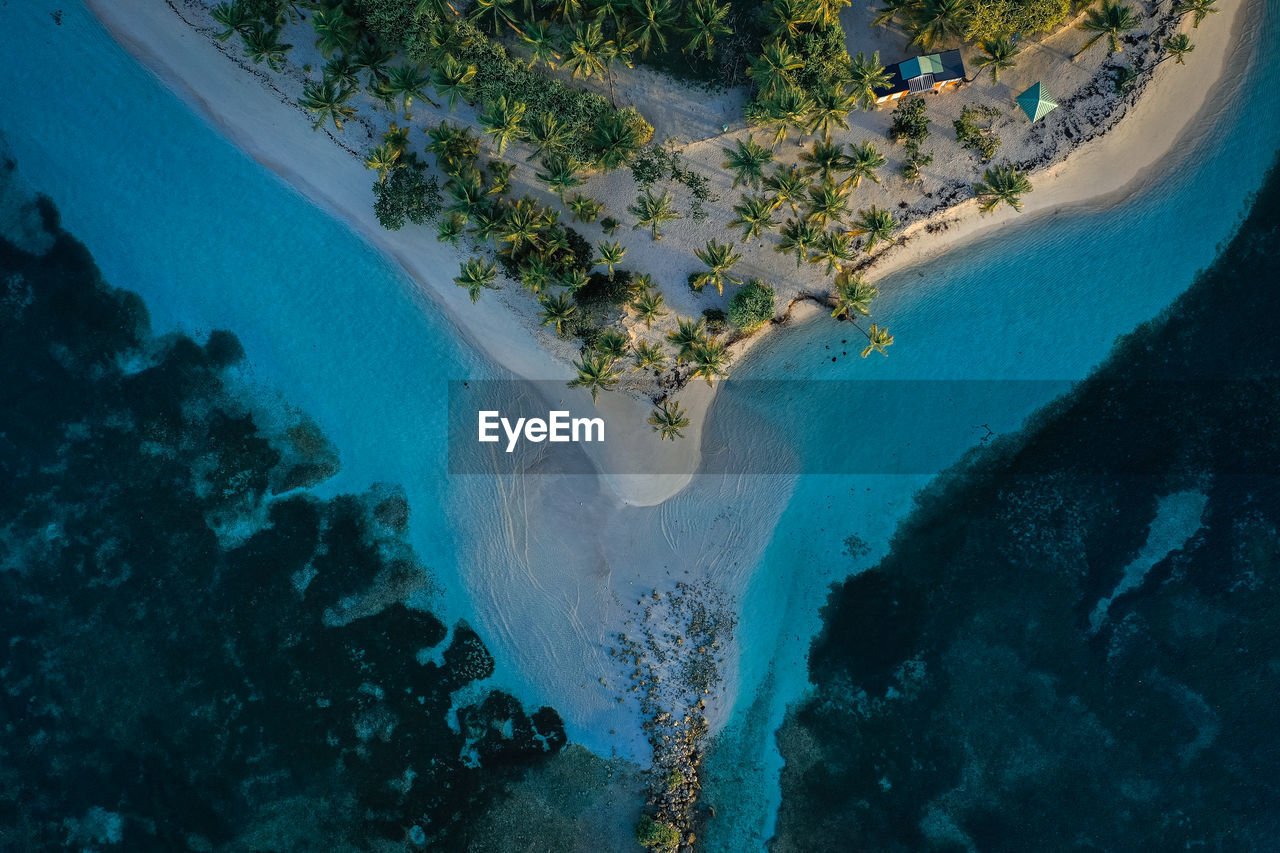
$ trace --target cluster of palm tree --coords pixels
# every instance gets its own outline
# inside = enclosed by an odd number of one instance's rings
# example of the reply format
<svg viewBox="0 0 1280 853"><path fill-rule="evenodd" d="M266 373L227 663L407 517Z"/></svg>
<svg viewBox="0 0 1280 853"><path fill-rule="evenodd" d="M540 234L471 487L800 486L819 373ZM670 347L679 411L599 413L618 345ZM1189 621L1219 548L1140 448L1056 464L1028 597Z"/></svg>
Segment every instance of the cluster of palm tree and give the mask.
<svg viewBox="0 0 1280 853"><path fill-rule="evenodd" d="M244 0L233 0L220 3L211 10L212 18L224 29L214 35L218 40L225 41L238 33L241 37L246 55L255 63L265 63L273 70L278 71L292 45L279 42L280 26L276 21L267 22L256 16Z"/></svg>
<svg viewBox="0 0 1280 853"><path fill-rule="evenodd" d="M526 52L529 69L541 63L549 68L566 68L575 79L606 78L615 61L632 68L636 57L647 57L651 52L664 53L678 44L682 52L711 60L715 55L717 44L732 33L729 4L715 0L690 0L682 5L675 0L527 0L517 10L515 0L477 0L469 18L492 33L515 32Z"/></svg>
<svg viewBox="0 0 1280 853"><path fill-rule="evenodd" d="M861 351L861 357L866 358L874 351L887 356L886 348L894 343L894 338L885 327L873 324L866 330L857 324L857 317L870 317L870 303L878 294L877 289L867 283L863 275L846 267L835 278L831 300L833 307L831 316L849 321L867 337L868 345Z"/></svg>
<svg viewBox="0 0 1280 853"><path fill-rule="evenodd" d="M677 317L677 327L667 334L668 341L677 349L676 364L688 362L693 368L689 376L704 378L710 386L716 378L727 376L730 359L726 344L709 334L704 318L687 318Z"/></svg>
<svg viewBox="0 0 1280 853"><path fill-rule="evenodd" d="M889 212L874 205L860 211L847 223L852 192L864 179L880 183L878 172L888 161L871 142L845 145L818 139L800 157L800 166L777 165L771 173L764 169L772 160L772 152L749 139L738 141L734 149L725 149L725 167L735 172L735 186L742 184L760 191L745 193L733 208L735 216L728 225L742 230L743 240L762 239L765 232L779 225L778 217L786 206L791 210L779 230L781 239L775 247L778 252L795 256L798 268L805 262L825 263L828 275L858 252L857 238L864 238L863 248L869 252L879 244L890 241L897 222Z"/></svg>

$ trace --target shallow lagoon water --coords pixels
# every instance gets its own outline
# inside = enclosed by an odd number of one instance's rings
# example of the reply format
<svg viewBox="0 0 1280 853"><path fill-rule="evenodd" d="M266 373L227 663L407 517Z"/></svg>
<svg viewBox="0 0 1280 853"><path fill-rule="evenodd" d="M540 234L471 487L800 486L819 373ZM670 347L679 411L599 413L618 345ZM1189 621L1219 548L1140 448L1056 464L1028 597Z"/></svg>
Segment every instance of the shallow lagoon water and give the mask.
<svg viewBox="0 0 1280 853"><path fill-rule="evenodd" d="M158 330L231 328L245 345L252 377L314 416L342 453L342 472L328 487L357 490L377 480L403 483L413 508L412 543L443 582L451 615L474 615L458 571L456 514L444 511L450 488L434 474L444 468L444 380L492 373L405 277L356 237L231 147L115 45L78 4L66 8L59 28L38 4L11 4L0 11L0 21L18 54L10 58L16 84L0 125L26 179L57 202L67 227L89 246L108 280L142 293ZM850 326L814 322L762 344L739 369L738 378L901 379L1071 379L1084 376L1105 355L1113 338L1157 313L1185 288L1231 230L1275 149L1278 108L1264 91L1252 90L1222 102L1226 118L1206 155L1139 199L1103 212L1071 212L1034 222L883 282L877 311L898 338L889 358L861 361ZM755 568L744 600L738 714L744 718L773 664L772 686L756 709L763 718L735 755L748 767L717 768L752 796L711 788L707 795L729 819L715 826L758 840L767 836L776 762L769 737L785 703L803 689L803 653L828 583L875 559L927 474L904 477L803 477L796 485L761 565ZM854 400L819 400L805 408L805 447L814 453L876 427L874 413L859 413ZM1028 395L1023 406L992 413L987 425L998 432L1011 430L1048 395ZM769 430L792 428L797 413L760 408ZM1271 3L1261 53L1277 55ZM570 736L606 751L606 736L570 729ZM865 556L850 555L844 540L855 534L870 547ZM956 431L955 457L983 433ZM556 685L523 686L540 691L533 699L555 703ZM845 339L851 354L832 363L830 350ZM93 87L66 90L66 79L94 80ZM56 79L41 69L61 67ZM734 820L730 801L742 804ZM48 139L60 140L50 157Z"/></svg>

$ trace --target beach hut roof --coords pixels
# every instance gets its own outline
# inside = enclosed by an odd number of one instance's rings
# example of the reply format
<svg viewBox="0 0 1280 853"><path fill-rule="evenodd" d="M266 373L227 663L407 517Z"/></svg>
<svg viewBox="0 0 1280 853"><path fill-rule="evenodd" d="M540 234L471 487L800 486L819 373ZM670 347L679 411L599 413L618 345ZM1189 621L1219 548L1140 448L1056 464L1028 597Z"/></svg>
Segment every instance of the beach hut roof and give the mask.
<svg viewBox="0 0 1280 853"><path fill-rule="evenodd" d="M933 54L911 58L899 64L899 68L902 78L907 80L927 74L940 74L943 70L943 64L938 54Z"/></svg>
<svg viewBox="0 0 1280 853"><path fill-rule="evenodd" d="M1047 90L1041 82L1038 82L1016 97L1017 102L1031 121L1035 122L1056 108L1058 104L1053 100Z"/></svg>

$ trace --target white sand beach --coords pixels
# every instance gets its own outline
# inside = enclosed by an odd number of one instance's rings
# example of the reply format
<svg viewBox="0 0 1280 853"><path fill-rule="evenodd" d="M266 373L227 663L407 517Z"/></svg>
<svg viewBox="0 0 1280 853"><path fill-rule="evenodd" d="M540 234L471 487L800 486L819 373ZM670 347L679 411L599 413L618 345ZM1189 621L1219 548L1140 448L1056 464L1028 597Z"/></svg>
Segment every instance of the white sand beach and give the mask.
<svg viewBox="0 0 1280 853"><path fill-rule="evenodd" d="M436 242L425 227L392 232L379 227L371 208L371 176L358 157L367 146L349 121L346 135L314 130L280 76L233 61L234 52L193 29L191 22L204 10L199 4L88 0L88 5L117 40L243 150L395 259L470 341L496 362L521 378L569 378L575 347L537 328L533 299L515 287L501 293L504 307L473 306L451 280L462 252ZM898 244L874 259L871 275L875 280L992 230L1073 205L1110 203L1137 192L1168 165L1177 142L1213 120L1212 93L1222 85L1233 47L1240 50L1245 4L1234 2L1194 31L1197 45L1184 67L1163 62L1133 107L1113 129L1031 176L1036 190L1026 198L1022 215L1006 209L983 215L970 200L910 224ZM694 424L674 447L659 441L645 422L649 402L624 394L605 395L600 407L618 440L608 443L616 458L601 458L599 447L590 447L612 495L624 505L656 505L685 487L698 467L701 429L715 394L691 385L679 395ZM651 117L657 141L674 136L687 163L707 177L724 210L737 196L720 164L721 148L743 135L741 90L711 95L640 69L617 77L619 105L634 104ZM631 232L627 265L654 273L674 314L692 315L728 300L689 293L682 280L698 267L691 251L711 236L725 239L722 217L714 215L702 223L678 219L663 242L650 242L642 232ZM1085 36L1067 29L1024 52L1048 57L1005 77L1018 82L1042 71L1052 91L1065 92L1095 72L1105 51L1099 46L1078 63L1060 62ZM749 255L736 271L774 283L781 310L801 295L824 290L816 270L797 271L790 258L769 251ZM909 51L901 34L867 27L868 8L845 9L850 51L882 49L885 62ZM980 79L961 92L937 97L935 138L943 136L947 117L975 97L999 104L1012 95L1009 81L992 88ZM1000 158L1016 159L1034 153L1039 134L1026 132L1025 119L1016 113L1006 121ZM976 170L954 144L939 144L934 184ZM907 191L901 179L891 176L858 192L854 206L889 204ZM835 138L883 138L889 110L851 115L851 130ZM597 178L588 189L602 198L627 198L633 191L629 174L624 170ZM661 474L614 474L642 470L659 458ZM733 346L737 359L759 338L759 334ZM519 188L550 199L526 177ZM723 120L735 129L723 135L715 125Z"/></svg>

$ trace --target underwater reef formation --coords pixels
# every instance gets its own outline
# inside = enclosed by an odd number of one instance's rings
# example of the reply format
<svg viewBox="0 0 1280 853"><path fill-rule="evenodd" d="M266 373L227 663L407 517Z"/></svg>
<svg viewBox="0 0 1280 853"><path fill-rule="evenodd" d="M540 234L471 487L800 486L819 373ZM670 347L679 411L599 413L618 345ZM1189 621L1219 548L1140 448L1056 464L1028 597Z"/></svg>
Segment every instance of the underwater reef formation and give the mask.
<svg viewBox="0 0 1280 853"><path fill-rule="evenodd" d="M37 212L51 238L33 252L0 239L0 584L0 788L0 848L7 850L243 850L468 849L475 818L500 799L505 786L558 753L566 741L560 716L550 707L527 712L511 695L475 684L491 675L494 662L475 631L403 603L429 599L430 576L404 540L410 507L396 488L377 486L364 495L319 499L305 491L337 470L337 455L315 426L291 412L279 430L260 427L251 395L238 394L232 367L244 354L232 333L213 332L203 346L185 336L153 337L141 299L103 283L88 251L60 227L54 206L42 199ZM0 181L15 179L9 162Z"/></svg>
<svg viewBox="0 0 1280 853"><path fill-rule="evenodd" d="M778 737L786 764L774 852L861 849L883 851L1270 850L1280 829L1280 750L1271 736L1280 722L1280 493L1280 344L1274 334L1280 294L1272 284L1280 245L1280 177L1274 168L1237 235L1183 297L1160 317L1125 337L1097 373L1036 417L1023 432L976 452L923 493L884 560L834 587L809 658L813 693L791 709Z"/></svg>

